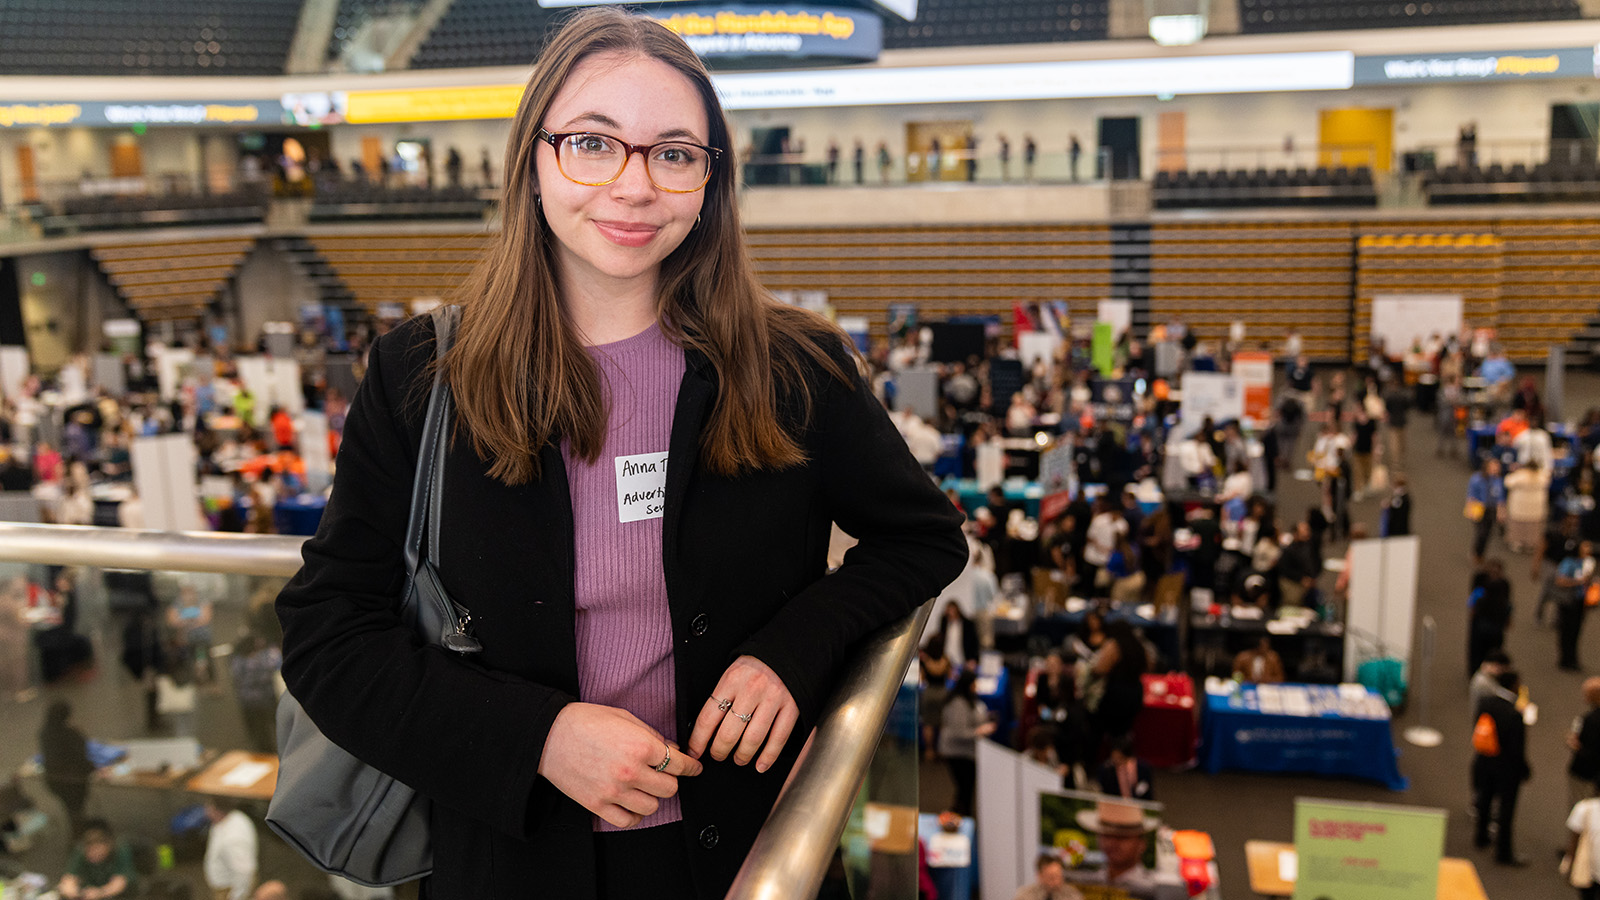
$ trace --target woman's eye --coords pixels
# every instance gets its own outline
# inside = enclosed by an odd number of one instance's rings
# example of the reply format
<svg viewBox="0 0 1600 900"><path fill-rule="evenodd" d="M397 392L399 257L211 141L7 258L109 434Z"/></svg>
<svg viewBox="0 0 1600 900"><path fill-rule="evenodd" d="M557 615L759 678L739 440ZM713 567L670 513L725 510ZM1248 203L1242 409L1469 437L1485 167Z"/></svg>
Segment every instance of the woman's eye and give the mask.
<svg viewBox="0 0 1600 900"><path fill-rule="evenodd" d="M609 141L599 135L578 135L569 139L569 144L576 152L593 155L611 152L611 145Z"/></svg>
<svg viewBox="0 0 1600 900"><path fill-rule="evenodd" d="M676 166L688 166L695 163L699 155L698 151L693 148L681 145L671 145L658 148L655 158L660 162Z"/></svg>

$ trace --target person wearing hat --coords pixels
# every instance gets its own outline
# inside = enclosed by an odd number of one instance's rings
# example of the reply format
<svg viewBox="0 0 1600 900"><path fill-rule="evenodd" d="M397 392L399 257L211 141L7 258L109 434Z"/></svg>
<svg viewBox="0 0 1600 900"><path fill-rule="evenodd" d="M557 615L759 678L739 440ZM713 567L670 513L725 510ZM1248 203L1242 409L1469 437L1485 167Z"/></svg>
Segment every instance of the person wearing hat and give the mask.
<svg viewBox="0 0 1600 900"><path fill-rule="evenodd" d="M1066 883L1064 865L1057 855L1047 853L1039 856L1036 861L1036 880L1020 888L1014 896L1013 900L1082 900L1082 893L1075 887Z"/></svg>
<svg viewBox="0 0 1600 900"><path fill-rule="evenodd" d="M1104 859L1104 868L1097 873L1095 880L1108 886L1121 889L1133 897L1149 900L1174 900L1187 897L1187 891L1179 881L1162 877L1145 866L1142 861L1148 844L1146 835L1160 826L1159 819L1145 815L1145 810L1137 805L1108 799L1098 801L1092 810L1086 809L1077 813L1078 824L1096 837Z"/></svg>

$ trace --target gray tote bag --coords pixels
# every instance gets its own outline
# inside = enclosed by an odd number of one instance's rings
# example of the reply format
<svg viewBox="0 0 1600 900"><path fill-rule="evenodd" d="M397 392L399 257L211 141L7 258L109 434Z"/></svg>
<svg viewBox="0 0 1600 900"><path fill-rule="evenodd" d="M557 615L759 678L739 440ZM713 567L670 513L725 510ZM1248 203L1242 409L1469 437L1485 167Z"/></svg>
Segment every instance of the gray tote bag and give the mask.
<svg viewBox="0 0 1600 900"><path fill-rule="evenodd" d="M269 827L321 870L370 887L389 886L427 876L432 867L428 801L408 786L358 760L324 736L292 695L285 693L275 714L280 768L266 820ZM443 588L432 560L437 558L442 485L441 462L446 448L451 399L448 387L436 373L429 401L413 486L405 549L408 576L400 610L403 621L415 627L424 640L464 654L482 649L463 629L454 605ZM452 306L435 309L436 355L440 358L449 347L460 308ZM428 529L426 554L422 553L423 528Z"/></svg>

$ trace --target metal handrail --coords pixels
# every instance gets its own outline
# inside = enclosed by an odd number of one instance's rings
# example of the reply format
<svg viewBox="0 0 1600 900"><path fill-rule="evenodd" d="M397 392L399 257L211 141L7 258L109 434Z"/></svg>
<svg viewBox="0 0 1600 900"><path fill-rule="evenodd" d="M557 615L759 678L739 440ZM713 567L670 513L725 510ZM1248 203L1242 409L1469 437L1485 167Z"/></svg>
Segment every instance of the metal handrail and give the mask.
<svg viewBox="0 0 1600 900"><path fill-rule="evenodd" d="M247 574L289 577L301 567L300 547L306 538L300 537L204 532L176 532L88 526L0 523L0 562L29 563L117 568Z"/></svg>
<svg viewBox="0 0 1600 900"><path fill-rule="evenodd" d="M726 896L727 900L809 900L816 896L879 743L897 693L915 653L933 604L927 603L905 619L884 628L862 642L821 715L815 731Z"/></svg>
<svg viewBox="0 0 1600 900"><path fill-rule="evenodd" d="M930 612L931 603L863 640L825 708L816 728L726 897L730 900L808 900L815 897L839 841ZM0 562L291 576L300 568L302 537L159 531L104 527L0 523Z"/></svg>

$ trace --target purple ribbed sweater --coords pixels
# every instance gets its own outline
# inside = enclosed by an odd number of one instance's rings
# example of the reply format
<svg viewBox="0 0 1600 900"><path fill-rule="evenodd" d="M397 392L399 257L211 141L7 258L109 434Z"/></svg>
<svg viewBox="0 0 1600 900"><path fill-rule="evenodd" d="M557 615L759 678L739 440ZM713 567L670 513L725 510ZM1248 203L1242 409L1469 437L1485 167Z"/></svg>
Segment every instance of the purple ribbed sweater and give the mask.
<svg viewBox="0 0 1600 900"><path fill-rule="evenodd" d="M651 463L664 474L665 465L647 455L665 457L669 444L673 414L685 365L684 353L653 325L637 335L617 342L586 348L599 367L610 404L610 422L601 455L593 466L575 458L563 444L574 520L577 660L581 701L623 708L675 742L675 674L672 646L673 639L662 560L661 497L653 495L652 487L664 484L664 475L654 477ZM662 800L656 813L640 822L643 828L681 820L678 797ZM595 816L596 831L619 830Z"/></svg>

